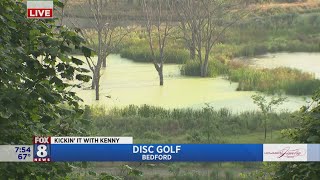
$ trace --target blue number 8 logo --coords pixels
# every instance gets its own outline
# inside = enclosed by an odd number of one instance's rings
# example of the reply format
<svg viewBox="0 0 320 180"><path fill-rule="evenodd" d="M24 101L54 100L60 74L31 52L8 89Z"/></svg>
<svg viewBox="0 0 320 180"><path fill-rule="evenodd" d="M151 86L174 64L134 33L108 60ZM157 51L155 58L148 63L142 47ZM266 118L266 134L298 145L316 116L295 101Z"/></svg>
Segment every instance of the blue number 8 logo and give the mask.
<svg viewBox="0 0 320 180"><path fill-rule="evenodd" d="M41 158L46 157L48 154L46 150L47 150L47 146L45 145L41 145L37 146L37 148L38 152L37 150L37 156Z"/></svg>

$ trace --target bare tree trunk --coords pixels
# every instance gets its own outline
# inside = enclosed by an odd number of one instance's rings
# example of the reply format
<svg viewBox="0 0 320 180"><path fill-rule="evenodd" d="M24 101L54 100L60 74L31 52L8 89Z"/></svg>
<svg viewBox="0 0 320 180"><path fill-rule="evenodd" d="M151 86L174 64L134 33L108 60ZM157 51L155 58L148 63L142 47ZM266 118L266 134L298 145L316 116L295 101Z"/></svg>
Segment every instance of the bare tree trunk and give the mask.
<svg viewBox="0 0 320 180"><path fill-rule="evenodd" d="M220 42L226 30L230 28L234 24L247 15L246 11L239 11L244 3L237 1L206 0L197 1L195 0L186 0L182 1L177 1L177 12L179 13L180 21L184 35L184 39L189 43L187 43L190 53L191 60L194 56L193 45L195 45L196 52L195 52L198 58L200 66L200 74L203 78L208 75L208 71L209 55L214 45Z"/></svg>
<svg viewBox="0 0 320 180"><path fill-rule="evenodd" d="M98 61L94 72L95 82L95 88L96 100L99 100L99 89L100 85L99 87L100 75L100 70L102 62L100 61L103 61L105 59L103 55L102 46L102 31L100 30L98 30L98 42L99 40L98 49Z"/></svg>
<svg viewBox="0 0 320 180"><path fill-rule="evenodd" d="M189 49L190 51L190 57L193 61L195 59L196 53L195 38L195 36L193 32L192 34L192 38Z"/></svg>
<svg viewBox="0 0 320 180"><path fill-rule="evenodd" d="M95 72L94 68L90 66L91 71L92 71L93 75L92 73L92 76L91 89L95 89L95 85L96 81ZM91 62L87 61L89 65L91 65L89 63Z"/></svg>
<svg viewBox="0 0 320 180"><path fill-rule="evenodd" d="M201 67L200 72L201 77L206 77L207 71L205 67L205 64L201 64L201 65L200 69Z"/></svg>
<svg viewBox="0 0 320 180"><path fill-rule="evenodd" d="M104 58L103 61L102 67L105 68L107 64L106 62L106 58Z"/></svg>
<svg viewBox="0 0 320 180"><path fill-rule="evenodd" d="M159 0L153 2L153 1L144 0L143 3L143 10L145 14L146 22L146 26L148 37L149 45L151 53L154 66L157 71L159 76L160 86L164 85L163 73L164 57L164 52L166 44L166 41L172 27L170 23L172 19L172 12L167 12L163 12L162 5L163 1ZM169 11L173 10L171 2L168 0L165 2L169 9ZM160 55L159 60L156 56L154 51L159 50ZM157 39L157 45L154 44L153 38ZM166 19L162 20L161 18L164 13ZM154 32L152 27L156 27L156 31ZM155 36L157 37L153 37L153 33Z"/></svg>
<svg viewBox="0 0 320 180"><path fill-rule="evenodd" d="M99 82L98 83L97 81L95 90L96 94L96 100L99 100ZM99 80L98 79L98 81L99 81Z"/></svg>
<svg viewBox="0 0 320 180"><path fill-rule="evenodd" d="M80 32L85 39L87 43L94 47L98 57L98 61L94 61L90 58L86 58L89 67L92 73L93 79L91 85L91 89L95 89L96 96L96 100L99 100L99 90L100 74L101 68L107 66L107 56L115 50L113 49L118 47L123 39L129 32L129 27L123 28L118 25L117 14L117 5L121 5L121 2L116 1L104 0L86 0L80 3L83 14L87 17L93 17L89 19L94 28L90 29L81 28L81 23L75 24L72 20L71 23L76 27L82 30ZM111 9L114 9L115 11L110 12L110 15L104 15L104 11L107 6ZM62 16L66 15L63 8L62 10ZM133 2L133 0L128 0L129 4ZM98 40L98 47L96 44L96 40ZM65 2L70 1L68 0L64 0ZM61 22L63 20L61 17ZM91 31L94 30L94 33Z"/></svg>
<svg viewBox="0 0 320 180"><path fill-rule="evenodd" d="M201 66L201 75L202 77L206 77L208 74L207 75L208 69L209 58L209 54L208 51L205 55L205 58L203 64Z"/></svg>
<svg viewBox="0 0 320 180"><path fill-rule="evenodd" d="M96 71L95 76L94 74L95 78L95 81L94 79L95 83L95 90L96 100L99 100L99 96L100 98L99 94L99 90L100 84L99 86L100 76L100 71Z"/></svg>
<svg viewBox="0 0 320 180"><path fill-rule="evenodd" d="M91 89L95 89L95 83L96 79L94 75L92 79Z"/></svg>
<svg viewBox="0 0 320 180"><path fill-rule="evenodd" d="M160 67L158 73L159 74L160 86L163 86L164 85L163 74L163 69L164 68Z"/></svg>
<svg viewBox="0 0 320 180"><path fill-rule="evenodd" d="M196 55L195 52L195 47L192 43L190 49L189 47L190 55L190 59L194 60Z"/></svg>

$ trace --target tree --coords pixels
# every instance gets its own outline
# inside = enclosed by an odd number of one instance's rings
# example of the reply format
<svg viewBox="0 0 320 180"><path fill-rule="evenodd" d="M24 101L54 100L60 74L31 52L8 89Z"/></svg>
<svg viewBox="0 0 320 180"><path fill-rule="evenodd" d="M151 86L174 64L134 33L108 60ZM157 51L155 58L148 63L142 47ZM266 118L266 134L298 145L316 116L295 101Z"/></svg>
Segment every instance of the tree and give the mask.
<svg viewBox="0 0 320 180"><path fill-rule="evenodd" d="M267 130L268 115L273 112L273 108L277 106L282 104L286 99L285 97L272 97L270 101L268 102L267 103L266 97L262 95L256 94L257 95L252 95L252 98L254 102L260 109L264 115L264 128L265 132L264 135L264 139L266 142ZM272 134L272 130L271 128L271 132Z"/></svg>
<svg viewBox="0 0 320 180"><path fill-rule="evenodd" d="M119 25L119 21L116 15L105 15L104 10L107 6L111 9L118 9L117 1L113 0L109 1L103 0L85 0L85 4L81 4L81 8L86 17L90 20L90 23L93 27L93 29L83 29L80 24L80 23L75 20L71 20L71 18L68 19L73 25L79 29L81 29L81 33L86 40L87 43L94 49L98 56L98 60L94 61L90 58L86 58L87 63L89 67L93 74L93 78L91 86L92 89L95 89L96 101L100 99L99 93L100 87L101 68L107 66L107 62L106 60L109 55L114 52L117 47L118 47L125 36L130 32L130 28L123 28Z"/></svg>
<svg viewBox="0 0 320 180"><path fill-rule="evenodd" d="M320 130L319 132L320 123L319 119L320 115L320 90L318 90L312 98L312 103L308 106L303 106L300 111L300 114L296 117L300 122L296 129L289 129L282 131L283 135L291 139L293 143L318 144L320 143ZM274 170L275 170L274 179L299 179L303 180L312 179L319 179L320 169L320 164L317 162L310 162L306 163L292 162L291 163L287 162L288 163L279 163Z"/></svg>
<svg viewBox="0 0 320 180"><path fill-rule="evenodd" d="M166 45L169 34L172 29L171 23L172 23L173 10L173 6L171 0L143 0L143 10L145 18L147 37L149 44L150 49L153 63L155 68L158 73L160 82L160 86L163 86L164 82L163 77L163 67L165 58L164 55ZM159 56L156 56L158 52Z"/></svg>
<svg viewBox="0 0 320 180"><path fill-rule="evenodd" d="M304 106L301 108L299 113L291 117L299 121L298 127L291 129L286 129L281 131L282 135L290 140L290 143L303 144L320 144L320 133L319 129L320 123L319 119L320 115L320 90L318 90L312 98L312 101L309 106ZM317 162L284 162L278 163L264 162L262 167L257 171L246 174L241 175L246 179L274 179L278 180L287 179L298 179L300 180L319 179L320 169L320 164Z"/></svg>
<svg viewBox="0 0 320 180"><path fill-rule="evenodd" d="M190 57L194 56L196 50L197 58L200 63L200 73L202 77L207 76L207 72L210 54L213 48L217 43L221 42L223 36L228 29L242 18L248 14L244 10L243 3L233 0L200 0L196 1L192 0L177 0L176 3L177 11L179 15L180 26L184 35L184 39L189 47L190 51Z"/></svg>
<svg viewBox="0 0 320 180"><path fill-rule="evenodd" d="M77 33L66 28L56 26L54 20L48 20L26 19L26 6L22 3L9 0L1 0L0 5L0 104L0 144L32 144L32 135L39 135L63 136L74 135L86 135L85 129L80 128L80 124L83 122L80 116L82 112L78 104L79 99L71 89L80 86L80 84L69 84L65 81L77 79L81 82L89 82L90 76L82 74L89 71L80 67L84 62L70 55L76 50L85 52L85 56L90 56L91 52L83 45L84 41ZM0 176L4 179L39 179L37 177L44 179L59 178L65 177L67 173L71 171L70 163L45 163L41 164L29 163L0 163ZM55 6L59 5L55 2ZM42 61L39 59L43 57Z"/></svg>
<svg viewBox="0 0 320 180"><path fill-rule="evenodd" d="M61 27L63 25L64 17L66 16L65 13L66 13L65 11L65 7L66 7L70 4L67 4L71 1L67 0L59 0L61 1L56 1L57 4L59 4L58 8L55 9L60 18L59 17L58 23Z"/></svg>
<svg viewBox="0 0 320 180"><path fill-rule="evenodd" d="M194 7L193 8L195 1L178 1L178 3L180 2L184 4L179 4L175 7L180 7L178 8L177 9L178 15L180 22L179 28L182 32L183 35L182 38L185 42L187 47L189 50L190 54L190 57L193 61L196 57L196 43L195 45L196 27L197 19L194 13L195 12L189 11L192 10Z"/></svg>

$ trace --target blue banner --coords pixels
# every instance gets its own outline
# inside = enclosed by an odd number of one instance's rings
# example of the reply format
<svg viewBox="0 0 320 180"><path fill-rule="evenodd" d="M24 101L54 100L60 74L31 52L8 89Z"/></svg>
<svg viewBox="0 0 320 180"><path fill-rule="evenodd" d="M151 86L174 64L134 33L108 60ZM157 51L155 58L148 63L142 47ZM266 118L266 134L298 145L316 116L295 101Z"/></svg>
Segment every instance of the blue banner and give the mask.
<svg viewBox="0 0 320 180"><path fill-rule="evenodd" d="M240 161L244 162L263 161L263 144L115 144L51 144L50 146L51 151L50 153L51 161L59 162L64 161L130 161L143 162L147 161L158 162L220 162L226 161L233 162Z"/></svg>

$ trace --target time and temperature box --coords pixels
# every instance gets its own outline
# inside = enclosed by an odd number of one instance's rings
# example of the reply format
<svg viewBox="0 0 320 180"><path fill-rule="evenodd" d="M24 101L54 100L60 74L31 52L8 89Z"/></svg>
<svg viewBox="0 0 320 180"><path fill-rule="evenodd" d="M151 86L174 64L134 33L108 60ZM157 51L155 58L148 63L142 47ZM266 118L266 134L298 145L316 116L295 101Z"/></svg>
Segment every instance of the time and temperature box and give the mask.
<svg viewBox="0 0 320 180"><path fill-rule="evenodd" d="M33 145L1 145L0 148L0 162L33 162Z"/></svg>

